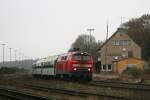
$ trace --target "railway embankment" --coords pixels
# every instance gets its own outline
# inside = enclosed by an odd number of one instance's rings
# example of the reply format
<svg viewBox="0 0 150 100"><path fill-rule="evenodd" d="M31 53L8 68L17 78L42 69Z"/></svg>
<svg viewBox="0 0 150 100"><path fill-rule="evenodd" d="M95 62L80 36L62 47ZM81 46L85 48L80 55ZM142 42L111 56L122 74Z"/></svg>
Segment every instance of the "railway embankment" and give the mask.
<svg viewBox="0 0 150 100"><path fill-rule="evenodd" d="M70 81L66 80L62 80L38 79L34 79L29 75L6 75L0 77L0 86L10 88L15 90L19 90L23 92L25 92L25 91L35 95L39 95L44 97L48 97L52 96L52 98L60 99L61 100L62 99L67 100L65 99L72 100L93 100L97 100L101 99L106 100L115 100L148 100L150 99L149 94L150 94L149 87L145 87L147 88L147 90L137 89L136 88L134 84L134 88L129 84L125 86L122 85L119 87L118 83L109 82L109 83L105 81L106 82L95 83L98 85L90 84L93 82L84 82L82 81L80 82L76 80ZM76 94L81 94L79 95Z"/></svg>

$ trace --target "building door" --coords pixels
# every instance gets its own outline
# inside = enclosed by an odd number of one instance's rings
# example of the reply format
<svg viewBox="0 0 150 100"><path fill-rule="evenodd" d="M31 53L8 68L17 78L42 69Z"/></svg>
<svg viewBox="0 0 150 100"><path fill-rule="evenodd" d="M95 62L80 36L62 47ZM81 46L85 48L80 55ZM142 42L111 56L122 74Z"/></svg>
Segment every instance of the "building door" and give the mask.
<svg viewBox="0 0 150 100"><path fill-rule="evenodd" d="M128 52L128 57L131 58L133 57L133 52L131 51Z"/></svg>

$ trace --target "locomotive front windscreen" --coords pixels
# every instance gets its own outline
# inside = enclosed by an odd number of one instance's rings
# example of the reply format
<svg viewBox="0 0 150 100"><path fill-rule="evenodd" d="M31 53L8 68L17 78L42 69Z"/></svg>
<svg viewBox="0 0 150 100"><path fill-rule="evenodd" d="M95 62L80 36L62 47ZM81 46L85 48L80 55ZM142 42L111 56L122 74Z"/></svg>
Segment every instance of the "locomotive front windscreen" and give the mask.
<svg viewBox="0 0 150 100"><path fill-rule="evenodd" d="M77 53L73 55L72 58L73 61L72 66L73 71L78 72L80 71L89 72L91 73L92 71L93 62L92 57L90 54L84 53Z"/></svg>
<svg viewBox="0 0 150 100"><path fill-rule="evenodd" d="M81 61L81 60L86 61L91 60L91 56L87 55L74 55L74 60Z"/></svg>

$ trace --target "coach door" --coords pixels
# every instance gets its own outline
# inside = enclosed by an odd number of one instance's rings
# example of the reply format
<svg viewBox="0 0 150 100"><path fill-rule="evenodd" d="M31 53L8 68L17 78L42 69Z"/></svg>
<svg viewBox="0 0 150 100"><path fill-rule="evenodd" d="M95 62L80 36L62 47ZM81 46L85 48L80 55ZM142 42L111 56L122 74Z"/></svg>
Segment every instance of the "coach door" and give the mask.
<svg viewBox="0 0 150 100"><path fill-rule="evenodd" d="M63 56L62 59L62 64L63 62L62 67L62 73L65 74L66 74L67 68L67 56Z"/></svg>

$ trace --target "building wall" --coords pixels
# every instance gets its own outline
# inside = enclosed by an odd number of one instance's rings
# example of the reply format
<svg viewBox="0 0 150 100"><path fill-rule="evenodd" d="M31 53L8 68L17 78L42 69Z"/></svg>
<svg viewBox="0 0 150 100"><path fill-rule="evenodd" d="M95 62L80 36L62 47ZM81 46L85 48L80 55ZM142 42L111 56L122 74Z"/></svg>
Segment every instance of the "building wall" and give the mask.
<svg viewBox="0 0 150 100"><path fill-rule="evenodd" d="M102 47L100 51L101 61L102 66L106 64L106 65L110 64L113 66L111 67L115 67L113 65L113 61L117 59L114 59L118 57L118 59L120 58L128 58L129 56L129 54L130 50L133 54L133 56L131 57L138 58L140 59L141 57L141 48L126 34L121 31L119 32L110 38L110 40L108 40L108 42ZM114 41L124 41L124 40L128 41L128 44L124 45L114 45ZM124 57L123 56L124 54Z"/></svg>
<svg viewBox="0 0 150 100"><path fill-rule="evenodd" d="M129 59L122 60L114 63L114 67L115 66L113 69L115 70L113 71L119 74L120 74L126 69L128 65L133 65L131 64L136 65L136 68L140 70L144 70L144 61L139 59L133 58L127 58Z"/></svg>

